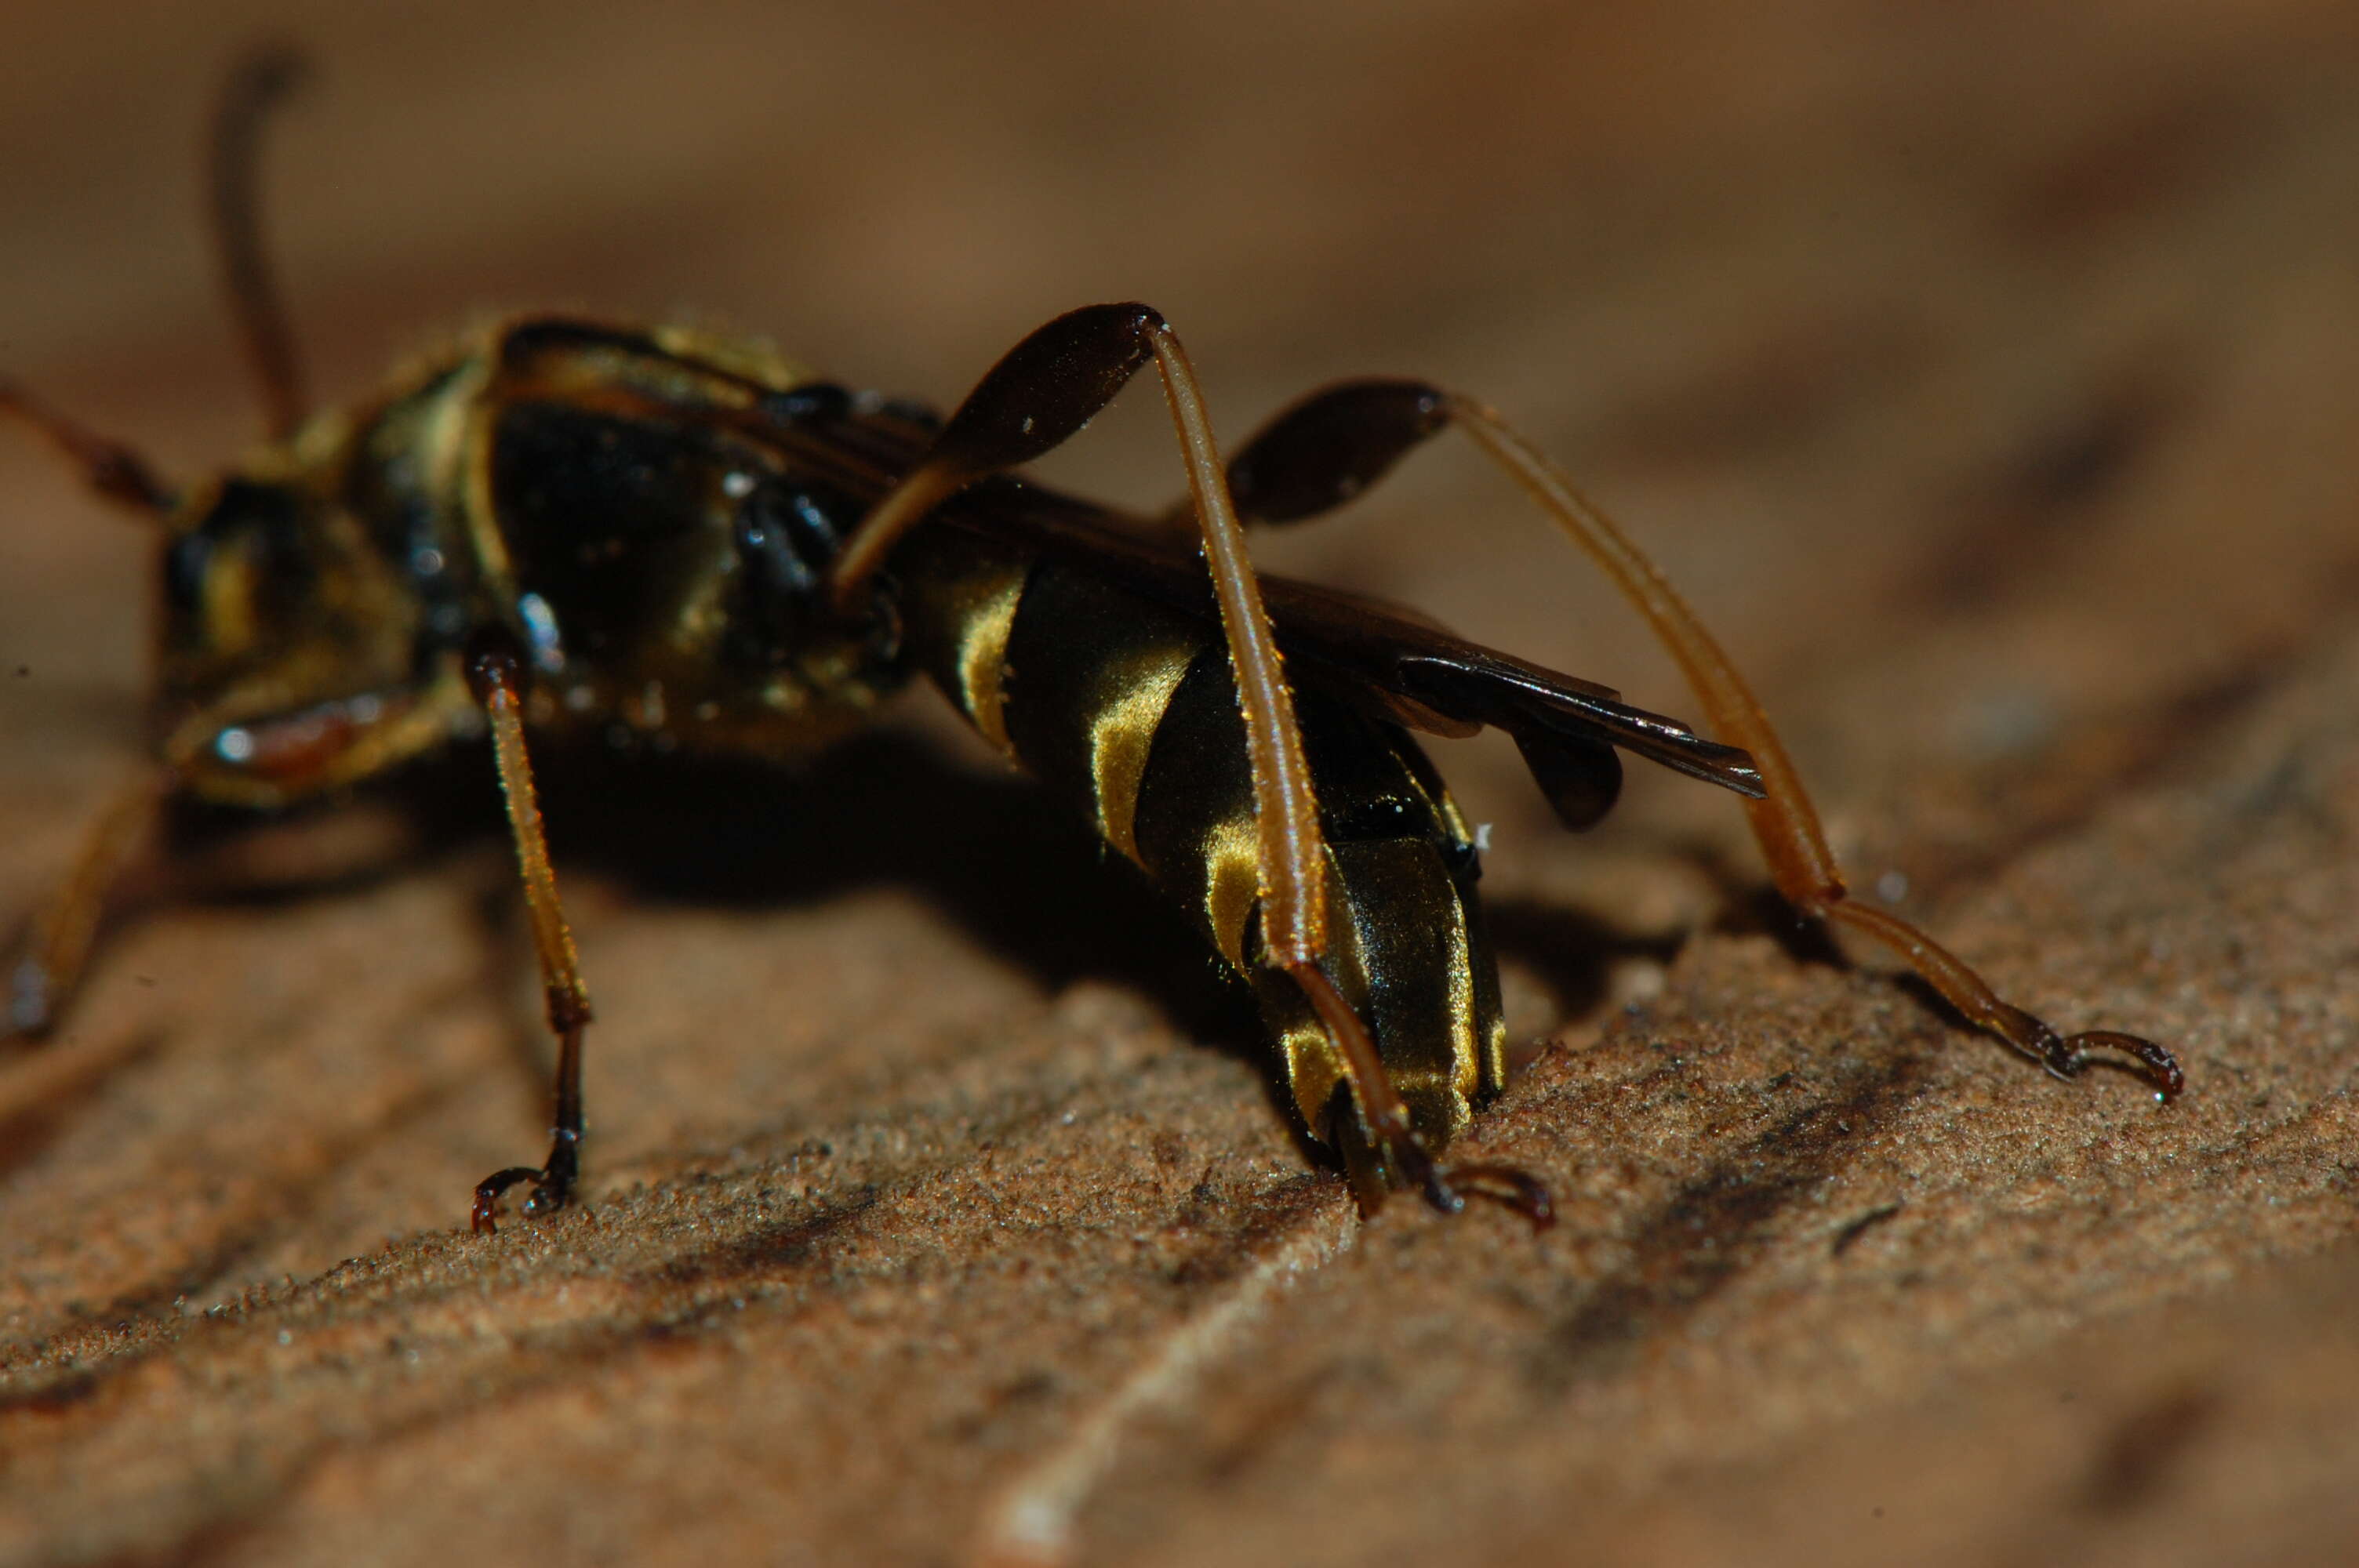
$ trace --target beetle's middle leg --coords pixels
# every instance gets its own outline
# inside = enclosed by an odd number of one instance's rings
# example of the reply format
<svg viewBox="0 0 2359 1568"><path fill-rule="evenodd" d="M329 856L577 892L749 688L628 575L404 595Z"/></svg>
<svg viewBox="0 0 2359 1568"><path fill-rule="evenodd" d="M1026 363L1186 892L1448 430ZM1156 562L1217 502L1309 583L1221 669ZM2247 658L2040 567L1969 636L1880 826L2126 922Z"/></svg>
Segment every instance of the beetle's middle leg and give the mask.
<svg viewBox="0 0 2359 1568"><path fill-rule="evenodd" d="M1307 998L1337 1052L1366 1131L1399 1177L1445 1212L1462 1208L1464 1197L1426 1149L1364 1024L1327 973L1326 847L1299 724L1199 386L1180 341L1159 313L1139 304L1089 307L1060 317L1025 338L993 368L948 420L924 459L870 512L837 562L832 593L839 611L853 612L864 584L897 540L935 507L969 483L1038 458L1073 435L1151 361L1162 380L1183 458L1245 721L1256 814L1261 932L1267 962L1286 972ZM1549 1215L1546 1193L1529 1176L1482 1167L1472 1170L1467 1190L1499 1198L1544 1224Z"/></svg>
<svg viewBox="0 0 2359 1568"><path fill-rule="evenodd" d="M510 1167L489 1175L476 1188L471 1220L475 1232L493 1232L500 1197L513 1185L533 1184L523 1212L529 1217L552 1212L569 1203L579 1171L579 1148L584 1130L582 1084L582 1035L593 1016L572 936L560 904L524 738L520 661L503 637L487 637L467 652L469 683L489 725L504 799L518 859L544 989L549 1023L560 1044L552 1097L552 1145L543 1167Z"/></svg>
<svg viewBox="0 0 2359 1568"><path fill-rule="evenodd" d="M1752 828L1781 896L1804 916L1850 927L1893 951L1969 1022L2006 1041L2060 1077L2071 1077L2099 1051L2119 1052L2136 1060L2167 1098L2181 1091L2184 1075L2168 1049L2151 1041L2110 1030L2065 1036L2039 1018L2002 1000L1977 973L1916 926L1887 911L1852 902L1811 801L1765 712L1729 657L1657 566L1550 461L1488 406L1415 380L1371 379L1344 382L1312 395L1277 417L1239 453L1228 474L1239 511L1246 520L1282 524L1319 514L1352 499L1412 449L1447 427L1458 427L1519 484L1612 580L1675 657L1719 739L1751 752L1764 788L1763 797L1746 801Z"/></svg>

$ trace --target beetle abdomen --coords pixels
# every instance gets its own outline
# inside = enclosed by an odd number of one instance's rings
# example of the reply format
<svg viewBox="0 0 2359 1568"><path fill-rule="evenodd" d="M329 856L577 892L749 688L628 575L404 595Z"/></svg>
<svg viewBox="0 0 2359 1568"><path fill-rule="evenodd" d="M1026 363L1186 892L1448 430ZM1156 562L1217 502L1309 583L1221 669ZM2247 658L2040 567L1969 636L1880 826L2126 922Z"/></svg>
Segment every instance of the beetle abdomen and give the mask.
<svg viewBox="0 0 2359 1568"><path fill-rule="evenodd" d="M904 609L910 653L973 724L1179 902L1230 965L1254 985L1303 1118L1315 1134L1338 1144L1363 1182L1383 1178L1342 1089L1343 1065L1297 987L1261 961L1255 807L1245 730L1221 628L1147 600L1077 567L944 527L914 535ZM1328 843L1329 972L1370 1028L1386 1068L1430 1146L1438 1149L1465 1127L1473 1103L1502 1083L1505 1046L1495 959L1482 935L1475 853L1462 818L1430 765L1407 733L1307 688L1296 701Z"/></svg>

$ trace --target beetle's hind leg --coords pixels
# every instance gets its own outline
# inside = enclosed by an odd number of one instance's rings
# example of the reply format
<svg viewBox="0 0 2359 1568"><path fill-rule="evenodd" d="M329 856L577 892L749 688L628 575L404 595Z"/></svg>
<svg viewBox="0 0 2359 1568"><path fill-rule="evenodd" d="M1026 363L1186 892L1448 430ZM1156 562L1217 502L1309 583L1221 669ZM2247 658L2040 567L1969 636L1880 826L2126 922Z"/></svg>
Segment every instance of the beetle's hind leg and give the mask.
<svg viewBox="0 0 2359 1568"><path fill-rule="evenodd" d="M508 1189L529 1182L532 1189L523 1210L527 1217L544 1216L568 1205L579 1173L579 1151L584 1130L582 1077L582 1035L593 1015L571 935L560 904L523 734L521 663L504 637L487 635L468 651L469 682L489 724L506 811L517 855L546 999L549 1025L558 1040L559 1054L552 1095L552 1144L543 1167L509 1167L486 1177L475 1189L471 1221L475 1232L494 1232L499 1200Z"/></svg>
<svg viewBox="0 0 2359 1568"><path fill-rule="evenodd" d="M836 563L832 596L839 611L851 617L863 602L864 587L897 542L937 506L968 484L1041 457L1076 433L1150 362L1159 372L1185 464L1197 530L1211 577L1245 721L1255 806L1261 928L1267 964L1287 973L1310 1002L1333 1045L1368 1139L1383 1150L1389 1176L1447 1213L1463 1208L1464 1195L1426 1148L1366 1027L1327 973L1326 848L1299 727L1198 383L1177 335L1158 313L1141 304L1085 307L1038 328L1002 358L946 422L925 457L867 515ZM1527 1175L1500 1183L1487 1166L1468 1191L1505 1201L1542 1224L1548 1216L1546 1195Z"/></svg>
<svg viewBox="0 0 2359 1568"><path fill-rule="evenodd" d="M1484 405L1417 381L1374 379L1343 383L1313 395L1283 413L1241 451L1229 473L1240 514L1248 521L1285 523L1319 514L1350 500L1429 438L1456 425L1517 482L1611 579L1675 656L1719 739L1752 753L1764 795L1746 803L1753 830L1781 896L1803 915L1850 927L1889 948L1972 1023L2003 1039L2060 1077L2073 1077L2097 1053L2118 1053L2136 1060L2166 1098L2183 1088L2183 1072L2165 1046L2125 1033L2097 1031L2065 1036L2043 1021L1999 998L1980 976L1917 927L1887 911L1852 903L1811 802L1771 724L1731 660L1657 567L1555 465Z"/></svg>
<svg viewBox="0 0 2359 1568"><path fill-rule="evenodd" d="M1852 903L1807 792L1766 714L1732 662L1657 567L1556 467L1489 408L1452 395L1450 415L1489 456L1510 474L1619 587L1680 664L1720 738L1752 752L1766 793L1746 804L1751 825L1780 894L1801 914L1855 930L1893 951L1969 1022L2003 1039L2060 1077L2074 1076L2097 1052L2118 1052L2136 1060L2166 1099L2179 1095L2184 1075L2169 1050L2156 1043L2119 1032L2098 1031L2065 1036L2038 1017L2000 999L1978 974L1913 925L1885 910Z"/></svg>

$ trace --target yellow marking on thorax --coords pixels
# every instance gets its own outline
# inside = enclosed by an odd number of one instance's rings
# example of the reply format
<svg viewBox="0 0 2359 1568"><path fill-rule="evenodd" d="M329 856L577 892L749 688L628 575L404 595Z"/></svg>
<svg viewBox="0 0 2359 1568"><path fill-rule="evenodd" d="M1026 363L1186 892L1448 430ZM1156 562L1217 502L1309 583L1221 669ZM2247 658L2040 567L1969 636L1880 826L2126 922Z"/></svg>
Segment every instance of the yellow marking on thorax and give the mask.
<svg viewBox="0 0 2359 1568"><path fill-rule="evenodd" d="M451 379L421 425L421 441L428 454L429 494L453 500L485 582L512 592L515 569L500 528L492 486L493 426L499 410L482 397L490 374L490 361L480 356Z"/></svg>
<svg viewBox="0 0 2359 1568"><path fill-rule="evenodd" d="M647 336L662 351L686 361L700 362L730 375L776 390L788 390L817 379L816 371L781 353L764 338L677 324L664 324L649 330ZM721 391L716 385L712 400L744 406L749 401L734 387Z"/></svg>

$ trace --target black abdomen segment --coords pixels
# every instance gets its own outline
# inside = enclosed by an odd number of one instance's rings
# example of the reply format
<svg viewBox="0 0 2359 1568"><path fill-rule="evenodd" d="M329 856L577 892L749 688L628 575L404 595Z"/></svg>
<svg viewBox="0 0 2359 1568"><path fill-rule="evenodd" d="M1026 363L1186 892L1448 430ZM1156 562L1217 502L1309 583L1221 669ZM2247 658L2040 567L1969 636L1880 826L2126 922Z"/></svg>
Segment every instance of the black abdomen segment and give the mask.
<svg viewBox="0 0 2359 1568"><path fill-rule="evenodd" d="M1245 734L1220 628L1147 600L1080 568L944 526L914 535L897 562L908 585L903 606L910 653L969 719L1180 903L1232 967L1254 985L1302 1115L1313 1133L1338 1145L1362 1182L1382 1179L1341 1088L1342 1064L1295 985L1261 963L1254 808ZM1482 933L1475 857L1463 820L1426 758L1406 733L1310 689L1296 699L1331 854L1328 884L1329 972L1371 1028L1385 1064L1430 1147L1437 1151L1465 1127L1473 1104L1502 1085L1505 1044L1495 959Z"/></svg>

